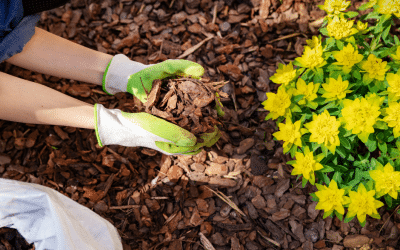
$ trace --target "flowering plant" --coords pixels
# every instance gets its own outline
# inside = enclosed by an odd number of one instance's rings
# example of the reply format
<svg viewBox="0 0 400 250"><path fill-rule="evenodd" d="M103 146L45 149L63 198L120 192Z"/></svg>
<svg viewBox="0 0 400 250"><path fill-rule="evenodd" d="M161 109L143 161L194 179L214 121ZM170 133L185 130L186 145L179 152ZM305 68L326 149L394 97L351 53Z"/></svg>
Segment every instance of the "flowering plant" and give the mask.
<svg viewBox="0 0 400 250"><path fill-rule="evenodd" d="M262 103L269 113L265 119L275 119L280 130L273 134L275 139L283 141L284 153L289 153L295 160L286 163L293 166L292 175L301 176L303 188L308 182L317 187L318 191L312 194L313 200L318 201L317 209L324 210L324 217L336 215L341 221L346 212L345 223L357 217L361 225L365 225L366 215L380 219L377 209L385 204L379 200L385 201L389 209L400 203L397 194L400 188L400 40L389 33L395 18L400 17L400 1L384 0L371 0L359 7L359 11L374 8L371 12L360 17L357 23L353 19L360 14L355 11L343 12L350 6L350 1L342 0L327 0L319 7L327 12L319 36L308 40L302 56L287 65L279 65L277 72L269 79L279 85L277 93L267 93L267 100Z"/></svg>

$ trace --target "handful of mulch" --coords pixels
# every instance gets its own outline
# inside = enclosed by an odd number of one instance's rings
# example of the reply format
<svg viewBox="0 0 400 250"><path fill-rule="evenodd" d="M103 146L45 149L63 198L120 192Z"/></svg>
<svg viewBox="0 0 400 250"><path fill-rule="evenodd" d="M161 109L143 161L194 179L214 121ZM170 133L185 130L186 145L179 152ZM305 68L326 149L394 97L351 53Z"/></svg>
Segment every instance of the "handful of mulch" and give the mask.
<svg viewBox="0 0 400 250"><path fill-rule="evenodd" d="M5 228L0 228L0 249L13 250L34 250L35 248L34 244L28 244L27 242L19 232L16 229L8 228L3 227Z"/></svg>
<svg viewBox="0 0 400 250"><path fill-rule="evenodd" d="M220 82L216 83L212 83L204 79L200 80L191 78L174 79L154 80L152 90L148 95L148 100L145 104L145 112L149 113L158 117L162 118L183 128L189 131L196 136L198 144L204 142L200 137L201 134L214 132L214 126L223 125L219 120L219 116L215 107L222 108L215 93L223 97L228 97L228 95L218 89L223 86Z"/></svg>

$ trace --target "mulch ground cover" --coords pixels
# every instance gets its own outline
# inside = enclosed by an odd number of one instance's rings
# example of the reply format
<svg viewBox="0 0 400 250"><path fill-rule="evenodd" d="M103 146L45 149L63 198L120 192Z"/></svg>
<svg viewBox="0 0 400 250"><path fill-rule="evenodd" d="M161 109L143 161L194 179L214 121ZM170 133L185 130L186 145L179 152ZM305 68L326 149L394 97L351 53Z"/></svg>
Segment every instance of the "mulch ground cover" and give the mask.
<svg viewBox="0 0 400 250"><path fill-rule="evenodd" d="M122 1L107 0L89 1L74 0L62 7L42 13L38 26L53 33L87 47L113 55L123 53L133 60L148 64L181 58L197 62L206 69L202 81L191 79L172 79L158 82L159 92L152 105L142 103L130 94L120 93L109 97L100 86L32 72L4 62L0 64L0 71L42 84L91 104L100 103L108 108L116 108L128 112L149 112L191 130L197 135L218 125L221 131L221 138L216 144L193 156L167 156L150 149L137 147L131 148L116 145L99 148L93 130L45 125L24 124L0 121L0 177L39 184L52 188L94 211L114 225L121 236L124 249L234 249L325 249L399 249L399 214L380 208L381 220L368 218L366 228L361 228L356 220L346 223L330 218L323 219L321 211L315 210L316 202L312 202L308 194L317 190L309 184L302 190L301 181L290 175L291 166L285 164L292 158L283 154L282 143L274 140L272 135L277 129L274 121L264 121L267 114L261 104L266 98L266 92L275 92L279 86L269 81L269 77L275 73L278 63L286 63L301 55L306 40L317 34L325 13L316 7L324 1L302 0L254 0L248 1L222 0L164 0ZM3 228L0 232L0 250L18 249L19 237ZM217 85L225 115L221 118L214 109L216 101L210 90ZM360 5L361 1L352 1L351 11Z"/></svg>

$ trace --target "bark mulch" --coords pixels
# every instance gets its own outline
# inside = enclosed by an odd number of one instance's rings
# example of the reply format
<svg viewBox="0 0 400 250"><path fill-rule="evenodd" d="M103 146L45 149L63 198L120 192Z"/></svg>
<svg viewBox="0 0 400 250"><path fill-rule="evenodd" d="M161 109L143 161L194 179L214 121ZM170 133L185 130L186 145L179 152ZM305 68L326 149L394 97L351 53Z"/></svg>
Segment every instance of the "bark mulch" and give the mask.
<svg viewBox="0 0 400 250"><path fill-rule="evenodd" d="M93 130L44 125L37 125L0 121L0 177L40 184L54 189L96 212L109 221L118 229L125 249L195 249L298 249L373 249L399 249L399 214L380 208L381 220L368 218L366 228L361 228L356 220L346 223L330 218L322 219L322 212L315 210L316 202L312 202L308 194L317 190L311 186L301 189L301 181L290 175L291 166L285 164L291 157L283 155L282 142L274 141L272 135L277 129L274 122L264 120L267 114L261 104L266 98L266 92L274 92L279 87L268 79L276 70L278 63L287 63L302 53L305 40L318 33L318 28L325 13L316 7L324 1L302 0L224 0L138 0L104 0L90 1L73 0L64 7L42 13L39 27L82 45L112 55L123 53L133 60L147 64L161 62L167 59L183 58L201 64L205 69L204 80L182 79L168 80L158 83L160 97L151 106L147 106L128 93L120 93L109 97L100 86L36 73L5 63L0 64L0 71L42 84L91 104L100 103L109 108L117 108L127 112L149 112L194 131L197 136L217 123L221 131L221 139L213 146L194 156L167 156L146 148L129 148L116 145L99 148ZM18 249L19 237L8 231L0 234L0 249ZM219 90L224 116L219 118L214 108L216 101L206 86L211 87L215 83L223 83ZM352 1L352 10L362 2Z"/></svg>

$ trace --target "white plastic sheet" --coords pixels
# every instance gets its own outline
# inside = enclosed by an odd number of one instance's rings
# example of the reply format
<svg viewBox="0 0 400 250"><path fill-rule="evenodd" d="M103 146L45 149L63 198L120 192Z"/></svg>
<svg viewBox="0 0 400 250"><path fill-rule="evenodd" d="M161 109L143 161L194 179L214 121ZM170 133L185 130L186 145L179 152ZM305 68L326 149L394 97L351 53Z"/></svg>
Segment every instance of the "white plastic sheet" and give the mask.
<svg viewBox="0 0 400 250"><path fill-rule="evenodd" d="M60 193L47 187L36 184L17 181L0 178L0 227L7 227L17 229L22 236L26 239L29 244L34 243L37 250L53 249L58 250L100 250L123 250L122 246L121 239L116 229L111 223L104 219L94 212Z"/></svg>

